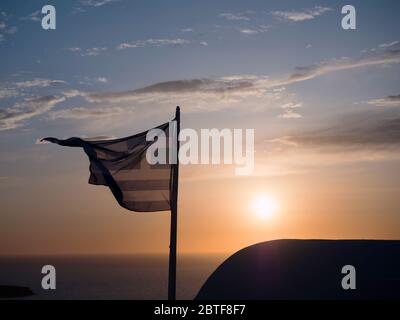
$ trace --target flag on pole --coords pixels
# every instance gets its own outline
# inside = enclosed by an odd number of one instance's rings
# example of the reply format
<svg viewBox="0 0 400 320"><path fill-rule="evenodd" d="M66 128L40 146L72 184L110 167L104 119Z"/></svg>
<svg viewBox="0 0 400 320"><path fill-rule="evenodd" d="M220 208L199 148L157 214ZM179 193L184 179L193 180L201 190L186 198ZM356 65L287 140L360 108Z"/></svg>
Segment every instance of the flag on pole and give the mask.
<svg viewBox="0 0 400 320"><path fill-rule="evenodd" d="M174 185L178 181L174 181L174 170L177 170L177 166L173 165L176 155L174 151L174 126L175 120L161 125L153 129L150 141L146 138L150 130L128 137L119 139L91 141L75 137L63 140L49 137L42 140L68 147L82 147L90 160L90 173L89 184L100 185L108 186L116 199L121 206L129 210L143 212L171 210L172 206ZM150 164L146 156L148 150L153 145L157 142L165 148L154 151L165 155L167 162ZM159 142L163 140L163 145Z"/></svg>
<svg viewBox="0 0 400 320"><path fill-rule="evenodd" d="M180 107L177 106L174 120L144 132L128 137L119 139L91 141L75 137L63 140L49 137L41 140L58 144L62 146L81 147L89 157L90 165L90 175L89 184L108 186L116 199L121 206L129 210L145 212L171 210L170 250L169 263L168 292L168 300L176 300L176 264L177 240L178 192L179 160L178 162L179 146L180 118Z"/></svg>

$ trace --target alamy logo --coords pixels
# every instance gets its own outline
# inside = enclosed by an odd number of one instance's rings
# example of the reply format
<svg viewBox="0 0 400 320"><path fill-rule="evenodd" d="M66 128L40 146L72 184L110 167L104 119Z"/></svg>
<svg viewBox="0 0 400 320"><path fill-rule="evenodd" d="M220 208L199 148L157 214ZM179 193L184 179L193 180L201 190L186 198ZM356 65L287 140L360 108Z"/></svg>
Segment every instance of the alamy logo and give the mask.
<svg viewBox="0 0 400 320"><path fill-rule="evenodd" d="M356 288L356 270L354 266L350 265L346 265L342 267L341 273L346 275L342 278L341 285L344 290L350 290L348 289L355 290Z"/></svg>
<svg viewBox="0 0 400 320"><path fill-rule="evenodd" d="M346 14L342 19L341 24L343 29L346 30L355 30L356 28L356 10L354 6L350 5L344 5L341 11L343 13L341 14Z"/></svg>
<svg viewBox="0 0 400 320"><path fill-rule="evenodd" d="M41 273L46 275L42 278L41 285L44 290L55 290L56 288L56 270L54 266L50 265L46 265L42 267Z"/></svg>
<svg viewBox="0 0 400 320"><path fill-rule="evenodd" d="M42 7L41 13L45 15L42 19L41 24L43 29L46 30L55 30L56 28L56 10L54 6L50 5L46 5Z"/></svg>
<svg viewBox="0 0 400 320"><path fill-rule="evenodd" d="M215 165L220 164L236 164L235 175L250 175L254 169L254 129L201 129L199 133L192 129L188 128L180 131L179 140L181 144L178 155L179 163L183 165L192 164L211 164ZM159 164L176 164L178 160L176 157L176 147L175 139L167 139L166 133L162 130L157 128L148 131L146 138L147 141L155 141L147 150L146 155L147 162L152 165ZM170 122L168 137L174 136L175 121ZM167 150L170 151L167 156Z"/></svg>

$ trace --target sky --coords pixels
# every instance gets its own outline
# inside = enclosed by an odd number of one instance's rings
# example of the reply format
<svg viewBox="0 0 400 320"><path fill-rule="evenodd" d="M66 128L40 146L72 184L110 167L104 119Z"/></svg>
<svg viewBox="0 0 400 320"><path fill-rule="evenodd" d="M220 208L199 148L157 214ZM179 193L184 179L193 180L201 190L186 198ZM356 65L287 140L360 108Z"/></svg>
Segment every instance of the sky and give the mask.
<svg viewBox="0 0 400 320"><path fill-rule="evenodd" d="M135 213L119 207L108 188L86 184L89 174L87 156L80 150L39 143L42 137L124 137L149 129L173 118L176 105L181 106L183 128L249 128L255 130L255 170L251 176L238 177L230 165L182 165L180 175L178 253L231 253L257 242L285 238L353 238L400 239L400 217L398 196L400 191L400 29L398 1L351 1L357 12L357 30L343 30L341 9L349 1L160 1L96 0L51 1L56 9L56 30L42 30L40 10L46 1L17 1L2 0L0 6L0 254L35 254L168 253L169 212ZM258 214L257 204L262 198L274 204L268 216Z"/></svg>

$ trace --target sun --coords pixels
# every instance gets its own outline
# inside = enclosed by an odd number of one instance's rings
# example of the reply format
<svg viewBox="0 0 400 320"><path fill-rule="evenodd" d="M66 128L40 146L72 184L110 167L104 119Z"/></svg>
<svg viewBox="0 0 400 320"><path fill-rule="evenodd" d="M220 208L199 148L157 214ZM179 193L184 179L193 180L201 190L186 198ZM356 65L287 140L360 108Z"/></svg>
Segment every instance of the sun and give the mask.
<svg viewBox="0 0 400 320"><path fill-rule="evenodd" d="M279 204L276 198L273 197L268 195L262 195L257 197L256 197L253 202L253 209L256 215L261 219L268 219L274 216L278 210Z"/></svg>

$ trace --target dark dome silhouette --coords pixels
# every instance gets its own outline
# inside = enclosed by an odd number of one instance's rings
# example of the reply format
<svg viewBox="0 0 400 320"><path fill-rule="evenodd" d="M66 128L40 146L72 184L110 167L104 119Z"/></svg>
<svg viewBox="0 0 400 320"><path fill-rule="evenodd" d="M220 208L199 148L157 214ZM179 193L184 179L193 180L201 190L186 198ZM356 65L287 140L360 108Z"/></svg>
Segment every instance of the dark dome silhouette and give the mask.
<svg viewBox="0 0 400 320"><path fill-rule="evenodd" d="M29 296L34 295L33 291L30 288L21 286L4 285L0 285L0 297L1 299L8 298L14 298L25 297Z"/></svg>
<svg viewBox="0 0 400 320"><path fill-rule="evenodd" d="M381 299L385 298L400 299L400 241L378 240L276 240L253 245L239 251L222 263L209 278L200 290L196 298L201 300L208 299ZM356 270L356 290L344 290L341 285L342 280L345 275L340 272L345 265L353 265Z"/></svg>

